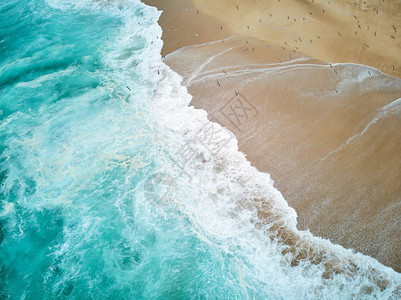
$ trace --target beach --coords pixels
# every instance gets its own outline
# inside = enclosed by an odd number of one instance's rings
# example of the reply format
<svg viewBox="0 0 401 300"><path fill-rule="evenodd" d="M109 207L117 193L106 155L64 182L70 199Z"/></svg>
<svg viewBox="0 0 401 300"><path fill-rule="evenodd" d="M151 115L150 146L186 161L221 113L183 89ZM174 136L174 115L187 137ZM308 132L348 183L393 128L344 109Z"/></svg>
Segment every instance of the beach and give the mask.
<svg viewBox="0 0 401 300"><path fill-rule="evenodd" d="M183 77L183 83L193 97L191 104L208 112L209 119L219 123L234 133L238 140L240 150L246 154L248 160L261 171L269 173L277 188L298 215L298 228L374 258L397 271L401 272L401 222L399 216L401 212L401 114L400 45L401 37L398 31L401 27L400 4L396 2L379 2L367 1L362 3L307 1L215 1L196 0L164 1L150 0L144 2L163 10L159 22L163 29L163 61ZM242 104L238 111L226 111L230 107L237 107Z"/></svg>
<svg viewBox="0 0 401 300"><path fill-rule="evenodd" d="M149 0L148 5L140 0L8 0L0 4L0 299L375 299L401 299L400 251L401 81L398 77L397 48L399 23L396 4L380 2L377 8L366 2L366 12L345 2L341 7L329 3L284 0L270 1ZM358 54L349 57L350 38L346 32L350 25L361 29L354 41ZM345 15L341 8L352 11L356 18ZM384 33L394 36L387 44Z"/></svg>

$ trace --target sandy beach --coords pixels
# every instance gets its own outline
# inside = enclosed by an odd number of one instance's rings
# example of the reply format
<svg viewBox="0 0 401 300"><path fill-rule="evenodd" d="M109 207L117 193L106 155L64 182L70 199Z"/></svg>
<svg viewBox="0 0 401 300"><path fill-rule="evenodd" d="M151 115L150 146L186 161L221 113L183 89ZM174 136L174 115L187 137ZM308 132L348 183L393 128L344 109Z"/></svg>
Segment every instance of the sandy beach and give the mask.
<svg viewBox="0 0 401 300"><path fill-rule="evenodd" d="M0 5L0 299L401 299L401 65L399 60L400 0L363 0L353 3L341 0L248 0L147 0L141 1L111 0L6 0Z"/></svg>
<svg viewBox="0 0 401 300"><path fill-rule="evenodd" d="M207 109L210 118L222 124L236 135L240 149L259 170L270 173L275 185L298 214L298 227L303 230L308 229L314 234L373 257L400 272L401 268L401 183L401 99L401 68L400 53L401 3L364 1L361 5L345 1L239 1L180 0L174 1L146 0L146 4L153 5L164 11L160 19L164 43L162 54L166 63L183 77L183 83L193 97L192 104L197 108ZM231 107L237 107L243 105L238 111L227 111Z"/></svg>

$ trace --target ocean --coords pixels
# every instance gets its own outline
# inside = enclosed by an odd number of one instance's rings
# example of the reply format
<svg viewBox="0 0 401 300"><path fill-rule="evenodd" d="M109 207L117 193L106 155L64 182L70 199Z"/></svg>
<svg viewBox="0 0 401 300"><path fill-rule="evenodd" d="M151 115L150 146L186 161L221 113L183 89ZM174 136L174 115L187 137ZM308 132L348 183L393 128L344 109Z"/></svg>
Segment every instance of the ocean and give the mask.
<svg viewBox="0 0 401 300"><path fill-rule="evenodd" d="M7 0L0 5L0 299L205 299L367 299L372 298L395 299L401 297L401 275L373 259L297 229L297 215L274 186L270 176L255 169L238 150L237 141L230 131L207 119L207 113L190 106L191 97L182 83L182 78L162 62L162 31L157 22L161 12L136 0L97 1L93 0Z"/></svg>

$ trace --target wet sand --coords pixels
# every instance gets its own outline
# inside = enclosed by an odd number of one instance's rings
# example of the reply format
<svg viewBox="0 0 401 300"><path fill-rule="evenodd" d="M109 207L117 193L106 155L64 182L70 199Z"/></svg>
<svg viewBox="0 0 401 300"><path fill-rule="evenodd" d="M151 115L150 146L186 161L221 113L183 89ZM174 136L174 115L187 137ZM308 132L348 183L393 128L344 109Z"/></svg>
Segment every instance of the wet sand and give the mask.
<svg viewBox="0 0 401 300"><path fill-rule="evenodd" d="M163 39L165 43L163 54L167 54L165 62L181 75L193 98L192 104L196 107L206 109L211 117L231 130L238 137L240 149L259 170L269 172L290 205L296 209L300 229L309 229L312 233L376 258L385 265L401 272L401 219L401 131L401 94L401 80L384 74L377 70L356 64L338 64L325 62L332 54L331 61L351 61L362 63L368 62L386 72L391 73L386 66L391 62L391 43L381 55L362 53L352 60L345 56L341 59L341 51L331 49L335 39L324 46L294 49L288 45L265 40L252 34L246 36L233 25L226 29L229 22L216 12L214 18L203 11L222 10L228 16L237 11L235 3L232 13L229 7L215 7L225 2L212 4L207 1L196 1L196 7L189 1L179 0L168 4L163 1L145 1L166 10L159 21L164 29ZM310 9L310 3L291 7L287 3L285 14L299 14L302 9ZM303 43L306 32L302 26L292 26L292 32L297 30ZM327 18L329 25L335 24L334 18ZM237 111L228 111L237 106L245 105ZM200 43L207 43L200 46L179 47ZM256 14L249 5L247 14ZM260 8L258 13L266 14L266 10ZM281 10L275 6L275 16ZM319 47L328 48L321 52ZM266 35L273 33L266 29Z"/></svg>

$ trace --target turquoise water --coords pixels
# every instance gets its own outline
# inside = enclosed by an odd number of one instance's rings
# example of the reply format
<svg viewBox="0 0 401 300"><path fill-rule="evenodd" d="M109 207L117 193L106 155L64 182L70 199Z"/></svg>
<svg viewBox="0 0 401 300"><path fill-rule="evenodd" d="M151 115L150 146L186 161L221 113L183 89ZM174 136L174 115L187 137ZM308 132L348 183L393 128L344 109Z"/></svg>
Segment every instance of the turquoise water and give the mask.
<svg viewBox="0 0 401 300"><path fill-rule="evenodd" d="M256 228L257 211L241 204L258 196L274 204L285 225L296 232L296 216L272 185L267 174L256 172L236 149L236 142L232 141L222 153L233 160L217 160L201 149L197 149L198 165L188 171L190 176L183 175L178 153L187 136L205 126L206 114L188 107L190 97L180 85L180 78L161 62L161 30L157 23L159 12L137 1L77 1L11 0L0 4L0 172L0 299L185 299L194 298L247 299L288 299L321 297L340 298L369 290L365 297L376 296L390 297L397 289L399 275L371 259L336 246L331 250L361 262L360 273L322 281L323 266L304 263L291 268L289 257L282 254L283 245L263 233L270 227ZM375 286L375 277L368 274L374 267L389 283L383 290ZM323 240L324 247L333 247ZM366 290L365 281L372 288Z"/></svg>
<svg viewBox="0 0 401 300"><path fill-rule="evenodd" d="M186 218L173 211L168 219L163 211L137 196L136 191L140 182L158 168L160 147L146 104L147 90L152 88L152 82L137 73L134 65L124 83L114 77L112 67L105 57L123 24L122 18L113 11L82 8L59 9L50 7L46 1L9 1L0 5L1 38L0 62L1 116L1 290L2 298L18 299L22 298L33 299L73 297L106 298L183 298L217 294L233 295L239 289L235 273L229 272L233 267L232 257L218 252L198 240ZM139 3L132 3L134 16L140 23L156 22L143 16L148 9ZM143 53L146 41L139 35L132 39L132 52L135 56Z"/></svg>

